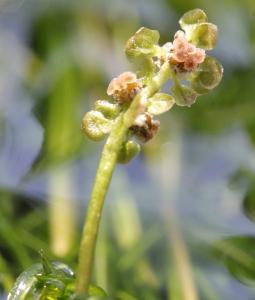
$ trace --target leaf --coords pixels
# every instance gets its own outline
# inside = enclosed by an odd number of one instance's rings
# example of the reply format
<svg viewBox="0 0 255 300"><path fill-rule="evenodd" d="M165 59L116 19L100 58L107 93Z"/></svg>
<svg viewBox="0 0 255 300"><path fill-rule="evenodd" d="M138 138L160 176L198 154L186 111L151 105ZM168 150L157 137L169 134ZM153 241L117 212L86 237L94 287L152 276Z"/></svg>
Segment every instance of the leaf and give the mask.
<svg viewBox="0 0 255 300"><path fill-rule="evenodd" d="M172 88L171 90L174 96L176 104L180 106L186 106L190 107L192 104L196 102L197 94L193 89L185 85L175 84Z"/></svg>
<svg viewBox="0 0 255 300"><path fill-rule="evenodd" d="M153 115L158 115L163 113L171 109L175 103L175 102L174 98L170 95L165 93L157 93L152 97L148 99L148 112Z"/></svg>
<svg viewBox="0 0 255 300"><path fill-rule="evenodd" d="M100 141L104 138L105 134L109 133L112 127L113 122L110 120L104 117L104 116L101 112L92 110L85 114L85 115L82 121L82 130L91 140L96 141Z"/></svg>
<svg viewBox="0 0 255 300"><path fill-rule="evenodd" d="M193 78L191 82L192 86L193 89L199 94L203 94L207 93L218 85L222 79L223 73L223 68L221 64L213 57L207 56L202 64L200 64L198 70L193 73Z"/></svg>
<svg viewBox="0 0 255 300"><path fill-rule="evenodd" d="M203 10L199 9L193 9L195 10L191 10L185 13L179 21L179 23L182 29L186 30L188 26L204 22L207 22L207 16Z"/></svg>
<svg viewBox="0 0 255 300"><path fill-rule="evenodd" d="M255 236L246 236L234 236L220 241L215 244L215 248L217 257L222 261L234 277L240 281L245 284L255 286Z"/></svg>

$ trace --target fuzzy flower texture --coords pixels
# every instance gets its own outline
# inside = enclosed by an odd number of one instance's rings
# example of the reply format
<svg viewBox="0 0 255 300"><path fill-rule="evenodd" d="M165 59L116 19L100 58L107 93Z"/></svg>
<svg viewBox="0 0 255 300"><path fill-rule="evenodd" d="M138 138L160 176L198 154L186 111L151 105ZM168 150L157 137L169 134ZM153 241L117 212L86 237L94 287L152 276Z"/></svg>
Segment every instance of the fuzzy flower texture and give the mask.
<svg viewBox="0 0 255 300"><path fill-rule="evenodd" d="M205 51L204 49L198 48L192 44L188 42L183 31L180 30L176 32L172 46L170 49L172 55L170 56L170 60L172 64L177 65L184 71L186 71L190 72L196 70L199 64L200 64L204 61L206 56Z"/></svg>
<svg viewBox="0 0 255 300"><path fill-rule="evenodd" d="M107 90L107 94L112 97L117 101L122 104L128 102L129 102L134 98L138 91L142 88L142 84L138 81L136 74L135 74L131 72L125 72L121 74L118 77L113 79L110 83Z"/></svg>

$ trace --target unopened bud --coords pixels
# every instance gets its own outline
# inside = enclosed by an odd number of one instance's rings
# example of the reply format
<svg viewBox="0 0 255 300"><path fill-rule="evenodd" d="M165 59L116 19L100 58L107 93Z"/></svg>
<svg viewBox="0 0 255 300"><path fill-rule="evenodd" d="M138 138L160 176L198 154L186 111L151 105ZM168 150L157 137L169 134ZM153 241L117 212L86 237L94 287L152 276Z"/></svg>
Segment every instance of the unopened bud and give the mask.
<svg viewBox="0 0 255 300"><path fill-rule="evenodd" d="M99 141L103 139L105 135L105 134L109 133L112 127L112 121L108 119L106 119L102 113L98 111L94 111L92 110L85 114L85 115L82 121L82 130L91 140L95 141Z"/></svg>
<svg viewBox="0 0 255 300"><path fill-rule="evenodd" d="M107 100L97 100L95 104L95 110L101 112L106 118L113 119L118 116L119 110L119 106L117 104L108 102Z"/></svg>
<svg viewBox="0 0 255 300"><path fill-rule="evenodd" d="M127 163L133 159L140 151L141 149L140 145L134 141L129 140L129 141L124 142L121 149L120 150L118 157L118 162L121 163Z"/></svg>

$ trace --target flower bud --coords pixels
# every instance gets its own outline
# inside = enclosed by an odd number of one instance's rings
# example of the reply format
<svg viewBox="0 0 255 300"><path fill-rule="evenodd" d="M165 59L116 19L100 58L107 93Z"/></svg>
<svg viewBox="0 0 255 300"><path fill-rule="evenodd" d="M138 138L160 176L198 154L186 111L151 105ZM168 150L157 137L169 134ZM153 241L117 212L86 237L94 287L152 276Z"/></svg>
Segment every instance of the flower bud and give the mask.
<svg viewBox="0 0 255 300"><path fill-rule="evenodd" d="M113 122L110 120L106 119L102 113L101 112L92 110L85 114L85 115L82 121L82 130L91 140L96 141L100 141L104 138L105 134L109 133L112 127Z"/></svg>
<svg viewBox="0 0 255 300"><path fill-rule="evenodd" d="M136 119L134 125L130 126L130 130L134 135L134 136L138 138L140 141L145 143L152 139L157 133L159 129L161 123L157 120L153 120L152 116L148 113L146 113L139 115Z"/></svg>
<svg viewBox="0 0 255 300"><path fill-rule="evenodd" d="M113 119L116 118L119 112L119 106L117 104L111 103L106 100L97 100L95 104L95 110L101 112L105 117L109 119Z"/></svg>
<svg viewBox="0 0 255 300"><path fill-rule="evenodd" d="M194 73L192 81L191 80L192 88L199 94L203 94L208 92L217 86L220 82L222 78L223 74L223 68L219 62L215 59L215 58L207 56L205 60L199 67L199 69L195 72Z"/></svg>
<svg viewBox="0 0 255 300"><path fill-rule="evenodd" d="M195 103L197 97L197 93L191 88L187 86L183 85L174 85L171 90L175 99L176 104L180 106L186 106L190 107L193 103Z"/></svg>
<svg viewBox="0 0 255 300"><path fill-rule="evenodd" d="M118 157L118 162L121 163L127 163L133 159L140 151L141 149L140 145L134 141L129 140L129 141L124 142L121 149L120 150Z"/></svg>
<svg viewBox="0 0 255 300"><path fill-rule="evenodd" d="M135 96L142 87L142 85L137 78L136 74L135 74L131 72L125 72L121 74L118 77L113 79L110 83L108 87L107 92L108 95L113 97L119 104L123 104L132 101Z"/></svg>

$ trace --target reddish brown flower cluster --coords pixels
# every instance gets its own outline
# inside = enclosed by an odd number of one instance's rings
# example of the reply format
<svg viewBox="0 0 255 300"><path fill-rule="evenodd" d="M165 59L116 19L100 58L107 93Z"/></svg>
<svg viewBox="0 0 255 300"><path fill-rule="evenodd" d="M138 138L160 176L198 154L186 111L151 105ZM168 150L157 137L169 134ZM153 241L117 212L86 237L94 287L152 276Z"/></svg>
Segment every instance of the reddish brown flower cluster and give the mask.
<svg viewBox="0 0 255 300"><path fill-rule="evenodd" d="M183 70L184 71L192 71L196 69L198 65L204 61L206 55L204 50L196 47L192 44L188 42L185 36L183 31L180 30L176 32L171 50L171 63L178 65L179 69Z"/></svg>
<svg viewBox="0 0 255 300"><path fill-rule="evenodd" d="M118 77L113 79L110 83L107 90L107 94L112 97L117 101L122 104L122 103L126 103L131 101L142 87L142 85L139 81L134 73L130 72L125 72L121 74Z"/></svg>
<svg viewBox="0 0 255 300"><path fill-rule="evenodd" d="M145 143L152 139L157 133L159 129L160 125L160 123L158 120L154 120L150 114L149 113L145 113L140 115L139 115L135 121L134 125L130 126L130 130L140 141Z"/></svg>

